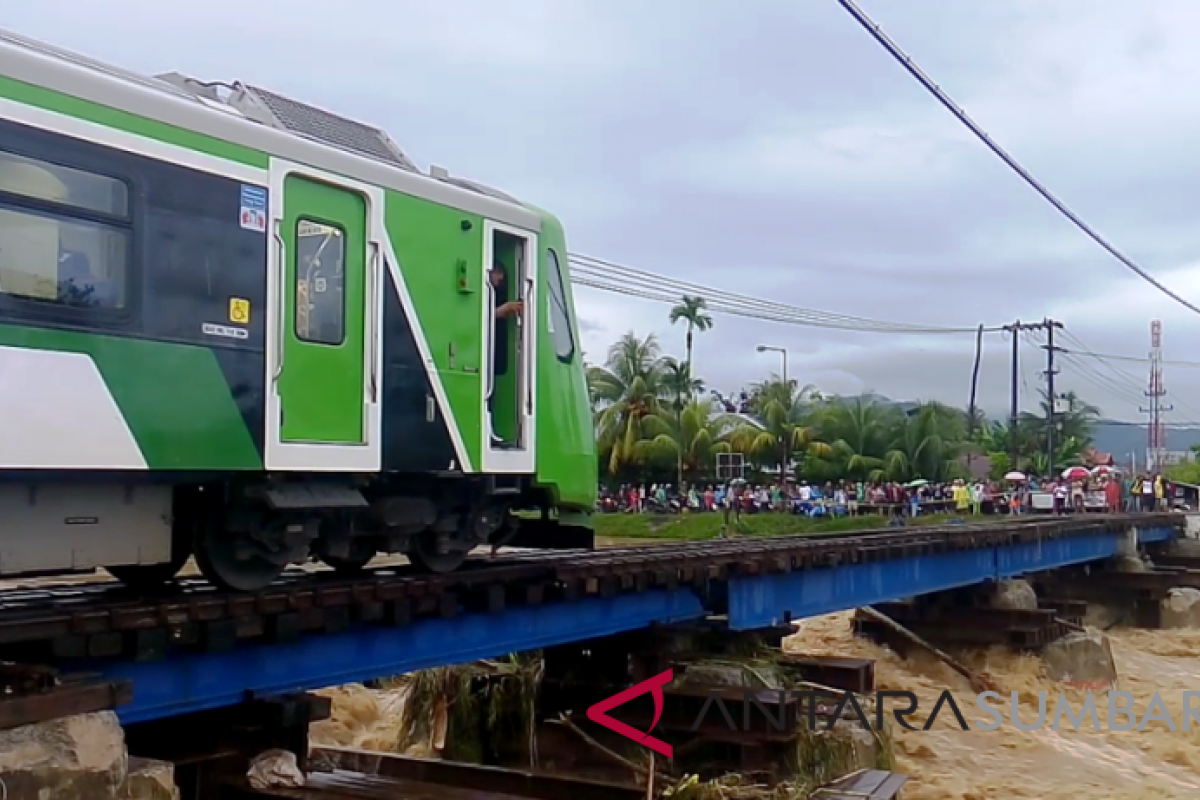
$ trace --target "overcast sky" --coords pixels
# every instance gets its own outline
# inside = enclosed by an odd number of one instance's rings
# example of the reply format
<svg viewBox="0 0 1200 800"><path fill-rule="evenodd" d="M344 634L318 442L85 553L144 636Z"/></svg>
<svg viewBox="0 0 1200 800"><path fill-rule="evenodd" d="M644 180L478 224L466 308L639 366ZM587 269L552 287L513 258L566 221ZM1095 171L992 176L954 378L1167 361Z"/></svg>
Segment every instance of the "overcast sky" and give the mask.
<svg viewBox="0 0 1200 800"><path fill-rule="evenodd" d="M138 71L251 82L386 128L414 160L500 187L562 216L573 251L705 285L802 307L891 321L970 326L1055 317L1093 351L1145 358L1151 318L1163 319L1166 359L1200 361L1200 319L1128 272L1042 201L912 80L833 0L355 0L335 6L310 0L222 0L165 4L159 0L39 0L5 5L0 25ZM1200 306L1200 50L1194 46L1200 8L1193 0L904 0L862 0L863 9L996 139L1093 226L1174 290ZM730 392L779 368L778 354L754 352L758 342L788 347L792 376L838 394L870 389L895 398L967 402L974 337L903 337L842 333L717 315L715 329L697 338L697 370L711 387ZM683 353L683 329L666 324L667 306L581 288L577 292L585 349L594 361L623 332L656 333L668 352ZM1068 362L1059 381L1119 419L1136 420L1147 365L1084 361L1090 372ZM986 337L979 398L989 412L1007 409L1009 343L996 334ZM1167 365L1165 379L1177 420L1200 421L1200 369ZM1026 346L1021 392L1033 401L1044 353Z"/></svg>

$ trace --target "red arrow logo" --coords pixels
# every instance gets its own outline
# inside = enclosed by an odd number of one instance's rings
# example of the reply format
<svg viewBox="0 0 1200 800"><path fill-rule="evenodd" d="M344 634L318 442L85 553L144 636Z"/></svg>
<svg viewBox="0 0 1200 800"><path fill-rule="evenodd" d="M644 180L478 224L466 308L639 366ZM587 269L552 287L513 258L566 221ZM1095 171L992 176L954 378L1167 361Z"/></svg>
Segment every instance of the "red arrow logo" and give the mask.
<svg viewBox="0 0 1200 800"><path fill-rule="evenodd" d="M664 695L663 688L673 680L673 670L669 669L661 673L590 707L587 711L588 719L634 741L643 745L668 758L673 758L673 750L672 746L650 735L660 718L664 707ZM645 693L650 692L653 696L655 707L655 715L649 730L644 733L608 716L607 712Z"/></svg>

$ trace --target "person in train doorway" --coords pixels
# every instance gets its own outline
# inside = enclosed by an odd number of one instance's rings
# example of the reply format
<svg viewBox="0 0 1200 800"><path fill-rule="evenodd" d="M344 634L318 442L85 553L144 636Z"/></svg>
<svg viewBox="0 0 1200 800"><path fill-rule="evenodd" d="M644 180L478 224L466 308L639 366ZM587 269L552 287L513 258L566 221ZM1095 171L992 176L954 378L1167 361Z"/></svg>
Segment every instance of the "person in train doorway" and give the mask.
<svg viewBox="0 0 1200 800"><path fill-rule="evenodd" d="M510 320L520 316L524 309L523 301L518 300L512 301L508 300L508 291L507 270L499 260L495 260L489 274L489 278L495 297L495 307L493 329L494 368L492 373L497 377L507 373L508 368ZM495 393L488 398L489 413L493 409ZM499 443L503 440L492 431L493 442Z"/></svg>

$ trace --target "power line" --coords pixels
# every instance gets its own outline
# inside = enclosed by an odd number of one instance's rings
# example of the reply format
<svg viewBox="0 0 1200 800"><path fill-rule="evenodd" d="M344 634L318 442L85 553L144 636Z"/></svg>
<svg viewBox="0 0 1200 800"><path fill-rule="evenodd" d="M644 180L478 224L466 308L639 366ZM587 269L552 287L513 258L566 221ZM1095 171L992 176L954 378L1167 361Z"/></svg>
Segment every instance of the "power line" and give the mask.
<svg viewBox="0 0 1200 800"><path fill-rule="evenodd" d="M979 326L966 328L899 323L809 309L755 298L651 273L606 260L572 253L569 258L572 269L572 281L578 285L659 302L676 303L683 294L701 296L712 311L767 321L859 332L907 335L952 335L977 333ZM985 331L998 332L1000 327L985 327Z"/></svg>
<svg viewBox="0 0 1200 800"><path fill-rule="evenodd" d="M1031 187L1092 240L1124 265L1166 295L1195 313L1200 314L1200 309L1165 286L1102 237L1053 194L1001 147L936 84L883 32L881 28L850 0L837 0L842 7L908 72L997 156L1003 161Z"/></svg>
<svg viewBox="0 0 1200 800"><path fill-rule="evenodd" d="M628 289L631 282L640 290L650 289L675 293L670 301L678 301L680 294L702 295L708 303L718 303L758 313L779 314L821 323L903 332L916 331L923 333L944 332L958 333L962 330L937 326L920 326L903 323L886 322L859 317L811 310L736 294L639 270L610 261L572 253L571 258L572 270L593 285L603 282L605 287L619 291Z"/></svg>
<svg viewBox="0 0 1200 800"><path fill-rule="evenodd" d="M1091 353L1087 345L1077 336L1064 329L1060 334L1066 340L1080 349L1066 348L1060 349L1058 357L1073 368L1069 374L1081 379L1105 393L1134 407L1139 407L1145 399L1143 380L1116 365L1108 364L1101 354ZM1176 403L1181 410L1196 418L1200 418L1200 410L1177 398ZM1083 354L1098 357L1099 365L1080 358ZM1033 333L1032 343L1041 344L1041 331Z"/></svg>
<svg viewBox="0 0 1200 800"><path fill-rule="evenodd" d="M1129 362L1143 364L1149 364L1151 360L1147 357L1140 357L1099 353L1086 350L1071 350L1074 355L1108 361ZM1160 362L1165 366L1174 366L1192 368L1200 368L1200 361L1172 360L1165 359Z"/></svg>

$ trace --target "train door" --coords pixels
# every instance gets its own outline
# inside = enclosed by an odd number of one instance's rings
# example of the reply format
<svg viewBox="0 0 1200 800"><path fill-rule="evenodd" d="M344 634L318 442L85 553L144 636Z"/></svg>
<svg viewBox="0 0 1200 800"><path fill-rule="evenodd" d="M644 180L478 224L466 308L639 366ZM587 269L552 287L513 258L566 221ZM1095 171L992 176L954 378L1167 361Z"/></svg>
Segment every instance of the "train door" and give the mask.
<svg viewBox="0 0 1200 800"><path fill-rule="evenodd" d="M266 463L268 469L316 471L374 471L380 469L379 346L382 283L380 279L381 199L375 190L300 168L273 167L271 201L274 247L268 288L273 312L267 328L275 333L270 344Z"/></svg>
<svg viewBox="0 0 1200 800"><path fill-rule="evenodd" d="M538 298L537 239L531 232L488 221L485 225L483 269L484 277L483 327L487 364L482 384L483 398L483 454L481 472L497 474L526 474L535 472L535 412L537 352ZM505 314L518 301L524 306L519 314Z"/></svg>

